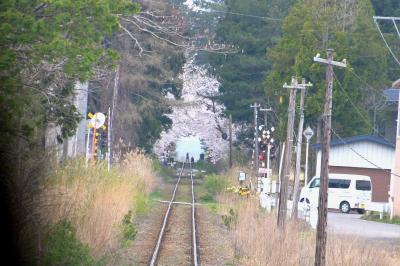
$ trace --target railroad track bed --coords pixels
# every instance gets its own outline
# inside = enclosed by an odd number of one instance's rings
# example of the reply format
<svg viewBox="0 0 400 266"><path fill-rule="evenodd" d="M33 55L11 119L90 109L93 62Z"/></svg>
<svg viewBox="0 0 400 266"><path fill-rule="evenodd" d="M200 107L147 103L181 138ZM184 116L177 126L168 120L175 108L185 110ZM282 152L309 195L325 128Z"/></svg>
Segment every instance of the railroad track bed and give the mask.
<svg viewBox="0 0 400 266"><path fill-rule="evenodd" d="M162 242L157 262L157 265L192 265L192 248L191 227L191 223L189 222L191 218L191 209L190 205L175 205L171 212L169 220L168 225L165 232L163 242Z"/></svg>
<svg viewBox="0 0 400 266"><path fill-rule="evenodd" d="M157 258L154 265L194 265L193 230L193 215L192 180L190 176L190 172L186 168L182 175L176 190L175 198L170 210L169 218L164 229L164 233ZM138 223L138 232L135 240L132 245L123 249L119 253L119 258L111 263L113 265L149 265L155 249L168 207L178 179L179 174L175 179L169 181L162 186L162 194L165 196L161 199L157 200L148 215L141 217ZM204 265L225 265L233 260L233 252L232 241L222 223L221 217L210 212L210 208L195 202L196 224L196 246L198 263ZM193 181L194 187L202 184L202 180L194 176Z"/></svg>
<svg viewBox="0 0 400 266"><path fill-rule="evenodd" d="M194 184L191 170L185 172L183 165L180 173L171 198L169 202L163 201L168 207L161 225L158 239L154 247L153 253L148 265L198 265L198 254L196 224ZM181 204L174 203L181 202Z"/></svg>

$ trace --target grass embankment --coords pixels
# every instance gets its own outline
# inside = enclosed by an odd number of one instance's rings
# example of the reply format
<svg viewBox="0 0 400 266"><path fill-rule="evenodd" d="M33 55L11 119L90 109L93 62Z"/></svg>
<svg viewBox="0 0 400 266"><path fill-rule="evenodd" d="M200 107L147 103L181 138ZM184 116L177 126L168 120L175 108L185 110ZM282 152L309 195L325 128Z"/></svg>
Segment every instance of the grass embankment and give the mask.
<svg viewBox="0 0 400 266"><path fill-rule="evenodd" d="M381 220L380 217L380 213L378 212L372 211L369 213L367 213L362 216L362 220L363 219L370 221L380 222L384 223L395 224L400 225L400 217L393 217L393 219L390 219L390 217L386 212L383 216Z"/></svg>
<svg viewBox="0 0 400 266"><path fill-rule="evenodd" d="M142 154L131 152L119 165L116 165L109 173L105 164L101 163L85 165L84 160L75 160L69 161L63 166L57 169L41 186L41 192L38 197L37 211L41 218L41 227L46 230L44 243L45 249L44 259L46 264L57 265L94 265L106 260L111 253L122 246L129 245L136 235L136 230L133 221L138 215L145 214L149 209L151 202L149 195L158 182L152 166L152 161Z"/></svg>
<svg viewBox="0 0 400 266"><path fill-rule="evenodd" d="M235 258L231 265L314 265L315 243L315 232L304 221L294 221L288 220L285 231L277 228L276 215L259 208L259 201L257 196L244 197L228 192L218 193L216 197L217 203L217 212L221 217L224 224L229 229L229 233L233 240L235 251ZM387 252L384 248L378 250L376 246L371 246L367 241L359 239L353 236L335 236L329 235L327 247L327 265L341 266L356 265L397 265L400 260L399 254ZM228 173L224 174L226 180L232 184L237 185L237 179L238 169L234 169Z"/></svg>
<svg viewBox="0 0 400 266"><path fill-rule="evenodd" d="M195 193L197 197L199 202L203 204L208 206L213 213L216 213L217 209L217 204L216 198L218 194L223 192L229 184L227 177L215 174L205 174L202 185L195 187Z"/></svg>

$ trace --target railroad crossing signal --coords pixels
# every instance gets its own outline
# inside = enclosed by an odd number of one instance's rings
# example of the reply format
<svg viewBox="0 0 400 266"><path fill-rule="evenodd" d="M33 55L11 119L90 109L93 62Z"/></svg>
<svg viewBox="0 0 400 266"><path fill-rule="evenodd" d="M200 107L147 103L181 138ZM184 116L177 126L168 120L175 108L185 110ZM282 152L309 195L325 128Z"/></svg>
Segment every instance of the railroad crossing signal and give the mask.
<svg viewBox="0 0 400 266"><path fill-rule="evenodd" d="M89 130L93 129L92 145L91 154L91 159L93 160L97 154L98 152L97 148L99 143L99 137L104 137L102 133L100 136L100 132L96 132L98 128L103 130L103 132L108 129L107 128L104 124L106 119L106 116L102 113L98 112L94 114L93 114L89 112L88 117L90 118L89 125L88 123ZM101 139L100 142L101 150L105 144L101 143L102 141Z"/></svg>

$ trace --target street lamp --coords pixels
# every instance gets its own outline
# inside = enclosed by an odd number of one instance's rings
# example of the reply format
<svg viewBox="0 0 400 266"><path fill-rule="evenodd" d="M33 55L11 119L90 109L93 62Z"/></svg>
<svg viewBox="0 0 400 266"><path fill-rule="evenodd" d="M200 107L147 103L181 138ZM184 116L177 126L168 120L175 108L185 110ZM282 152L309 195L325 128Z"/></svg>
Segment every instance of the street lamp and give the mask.
<svg viewBox="0 0 400 266"><path fill-rule="evenodd" d="M303 134L305 136L306 140L306 153L305 170L305 184L307 184L308 178L308 159L309 145L309 141L312 137L314 135L314 131L308 126L307 127L304 131Z"/></svg>

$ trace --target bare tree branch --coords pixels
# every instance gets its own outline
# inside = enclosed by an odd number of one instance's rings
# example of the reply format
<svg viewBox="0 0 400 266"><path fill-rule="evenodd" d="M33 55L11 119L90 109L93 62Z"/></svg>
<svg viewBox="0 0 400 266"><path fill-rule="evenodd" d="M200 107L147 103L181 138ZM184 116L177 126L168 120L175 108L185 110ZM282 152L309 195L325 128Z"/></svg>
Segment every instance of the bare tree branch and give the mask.
<svg viewBox="0 0 400 266"><path fill-rule="evenodd" d="M138 40L137 41L137 37L136 39L131 32L120 24L119 23L120 28L124 31L135 41L135 45L137 45L139 49L139 55L140 57L143 52L148 52L150 51L145 51Z"/></svg>

